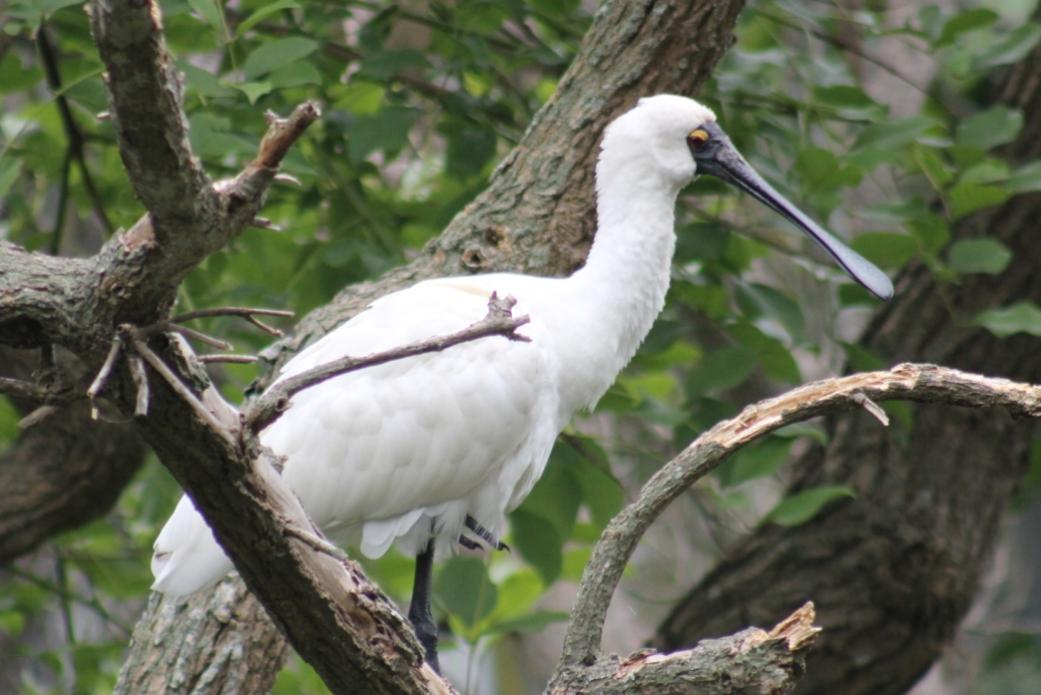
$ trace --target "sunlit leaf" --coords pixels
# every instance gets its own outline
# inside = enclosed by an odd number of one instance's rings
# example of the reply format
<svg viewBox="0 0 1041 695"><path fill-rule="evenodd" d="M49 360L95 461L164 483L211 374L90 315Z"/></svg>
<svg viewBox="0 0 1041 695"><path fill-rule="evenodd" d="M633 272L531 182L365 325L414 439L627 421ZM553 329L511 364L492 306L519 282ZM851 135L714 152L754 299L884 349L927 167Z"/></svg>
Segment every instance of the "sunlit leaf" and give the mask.
<svg viewBox="0 0 1041 695"><path fill-rule="evenodd" d="M311 39L303 37L288 37L267 42L261 44L248 55L243 66L243 72L248 80L254 80L284 66L308 56L318 48L318 43Z"/></svg>
<svg viewBox="0 0 1041 695"><path fill-rule="evenodd" d="M959 124L956 131L957 143L986 150L1012 141L1023 126L1023 116L1020 110L998 105L964 119Z"/></svg>
<svg viewBox="0 0 1041 695"><path fill-rule="evenodd" d="M959 183L950 189L948 195L951 215L955 220L974 212L997 205L1005 201L1011 196L1011 192L1002 187L984 184L964 183Z"/></svg>
<svg viewBox="0 0 1041 695"><path fill-rule="evenodd" d="M294 0L277 0L254 11L237 26L235 33L236 37L241 37L255 25L272 15L288 9L300 9L300 4Z"/></svg>
<svg viewBox="0 0 1041 695"><path fill-rule="evenodd" d="M980 313L974 321L999 337L1003 338L1020 333L1024 333L1036 336L1041 336L1041 308L1029 301L1020 301L1006 307L991 309Z"/></svg>
<svg viewBox="0 0 1041 695"><path fill-rule="evenodd" d="M938 48L951 43L961 35L967 32L981 29L991 25L1000 17L994 11L987 9L971 9L957 14L945 23L941 32L939 39L935 42L934 47Z"/></svg>
<svg viewBox="0 0 1041 695"><path fill-rule="evenodd" d="M1031 22L1010 31L992 44L978 56L973 66L975 70L986 71L1002 65L1008 65L1023 58L1036 46L1041 38L1041 25Z"/></svg>
<svg viewBox="0 0 1041 695"><path fill-rule="evenodd" d="M868 259L883 267L890 268L901 267L911 259L918 251L917 241L909 235L883 232L869 232L858 235L853 242L853 248Z"/></svg>

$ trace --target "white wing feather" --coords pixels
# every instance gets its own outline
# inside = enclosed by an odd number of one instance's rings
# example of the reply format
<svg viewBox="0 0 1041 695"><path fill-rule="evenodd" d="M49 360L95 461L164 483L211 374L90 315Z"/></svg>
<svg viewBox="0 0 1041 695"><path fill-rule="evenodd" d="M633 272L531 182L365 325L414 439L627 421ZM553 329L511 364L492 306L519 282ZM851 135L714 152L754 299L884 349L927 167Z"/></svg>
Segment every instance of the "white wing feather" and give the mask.
<svg viewBox="0 0 1041 695"><path fill-rule="evenodd" d="M283 475L317 525L340 541L360 544L365 555L381 556L396 539L405 552L418 552L435 531L440 552L453 551L468 513L497 537L501 534L507 507L520 501L540 475L560 425L552 374L555 364L546 357L545 328L534 322L520 331L534 339L529 343L492 337L342 375L296 394L288 411L260 435L263 443L287 458ZM485 316L490 292L526 291L529 278L513 274L427 281L382 298L291 360L279 376L284 378L346 355L362 356L460 330ZM153 559L154 589L174 594L190 593L217 581L232 568L201 516L185 496L157 539ZM515 309L515 316L527 311L522 301Z"/></svg>

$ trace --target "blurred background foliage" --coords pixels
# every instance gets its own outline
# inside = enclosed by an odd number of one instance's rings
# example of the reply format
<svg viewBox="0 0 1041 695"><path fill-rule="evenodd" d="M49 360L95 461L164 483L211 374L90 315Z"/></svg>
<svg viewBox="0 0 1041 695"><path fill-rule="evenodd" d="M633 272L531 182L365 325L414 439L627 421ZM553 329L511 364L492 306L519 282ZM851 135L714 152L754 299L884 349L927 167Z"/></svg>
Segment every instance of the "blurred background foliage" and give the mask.
<svg viewBox="0 0 1041 695"><path fill-rule="evenodd" d="M221 305L258 305L308 312L346 284L373 277L409 259L483 187L495 164L517 141L570 62L596 9L596 2L529 0L350 2L163 0L165 35L182 73L193 147L213 177L232 176L255 152L267 108L282 114L304 99L319 99L325 115L292 151L283 168L300 182L275 188L263 213L282 231L250 230L188 278L179 295L182 310ZM562 436L544 478L511 518L510 553L456 558L438 568L437 603L455 645L445 656L453 680L475 692L528 692L555 655L574 584L602 527L649 474L706 428L757 398L839 370L879 367L882 359L854 345L875 304L783 223L719 184L703 180L681 197L679 243L667 308L638 356L596 410ZM1012 167L1000 153L1022 126L1022 113L988 103L988 76L1020 58L1041 39L1041 26L1030 20L1034 0L918 3L753 0L741 17L735 44L702 95L754 166L808 211L892 274L913 259L922 259L945 284L968 273L1001 273L1011 256L1001 243L984 237L948 244L950 224L1020 192L1041 190L1041 161ZM101 69L80 0L0 1L0 237L32 249L70 255L90 255L114 230L131 226L142 211L125 177L108 118ZM154 460L128 488L115 512L0 571L0 669L26 693L110 692L130 630L148 590L150 544L180 491ZM735 457L690 493L647 538L616 601L627 608L608 625L608 647L634 648L668 608L739 535L757 523L800 524L848 487L818 488L779 500L785 460L824 432L812 424L783 430ZM1041 642L1037 628L1007 620L998 626L976 618L975 668L962 681L963 692L1041 692ZM1041 308L1021 303L951 320L982 325L1000 335L1041 331ZM394 555L366 565L382 587L403 600L411 584L412 561ZM268 338L239 323L214 319L202 328L233 341L237 351L259 352ZM276 686L281 693L325 692L308 667L293 659ZM216 371L225 395L237 402L256 370L239 364ZM19 413L0 399L0 445L14 441ZM913 410L893 406L894 428L906 427ZM1032 510L1034 485L1028 484L1018 508ZM990 584L1011 592L998 575Z"/></svg>

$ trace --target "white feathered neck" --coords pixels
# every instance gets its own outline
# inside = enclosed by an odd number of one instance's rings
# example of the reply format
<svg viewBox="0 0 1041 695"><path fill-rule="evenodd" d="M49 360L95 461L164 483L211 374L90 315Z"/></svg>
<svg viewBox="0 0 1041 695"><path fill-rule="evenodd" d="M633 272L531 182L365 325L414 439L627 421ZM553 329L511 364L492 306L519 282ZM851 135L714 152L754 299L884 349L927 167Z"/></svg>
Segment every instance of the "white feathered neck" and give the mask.
<svg viewBox="0 0 1041 695"><path fill-rule="evenodd" d="M636 352L664 306L675 245L675 204L679 190L694 177L695 164L684 143L688 131L716 118L710 110L690 100L678 97L661 96L643 100L640 106L614 122L605 133L596 171L597 211L598 228L586 264L565 283L567 297L559 298L586 313L568 312L569 325L558 327L569 334L561 348L576 354L562 360L573 367L573 372L562 375L563 408L591 407L599 399Z"/></svg>

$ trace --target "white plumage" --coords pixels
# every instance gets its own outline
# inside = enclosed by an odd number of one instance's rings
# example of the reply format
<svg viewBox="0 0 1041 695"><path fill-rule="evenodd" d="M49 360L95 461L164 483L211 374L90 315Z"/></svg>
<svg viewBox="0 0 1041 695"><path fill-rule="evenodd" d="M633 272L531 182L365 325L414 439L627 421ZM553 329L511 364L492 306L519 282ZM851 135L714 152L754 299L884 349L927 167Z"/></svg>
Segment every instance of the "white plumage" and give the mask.
<svg viewBox="0 0 1041 695"><path fill-rule="evenodd" d="M337 377L295 395L290 409L262 433L262 442L287 458L283 475L315 522L338 543L357 544L368 557L381 556L393 542L410 555L422 552L433 533L439 553L454 551L461 535L488 546L463 523L468 514L496 538L503 536L506 513L521 503L543 471L555 438L576 411L594 405L632 356L663 306L674 247L674 206L679 189L694 178L702 140L692 141L695 129L713 126L716 117L708 108L683 97L664 95L646 99L607 128L597 169L598 231L586 265L567 279L551 279L512 274L494 274L425 281L382 298L291 360L280 379L348 354L359 356L459 330L484 317L491 292L518 299L514 315L529 314L531 322L519 331L532 339L530 343L488 338ZM156 540L152 566L156 590L176 594L191 593L219 579L233 567L186 496ZM828 237L821 241L856 278L883 295L888 280L855 254ZM717 129L710 134L729 148L729 140Z"/></svg>

